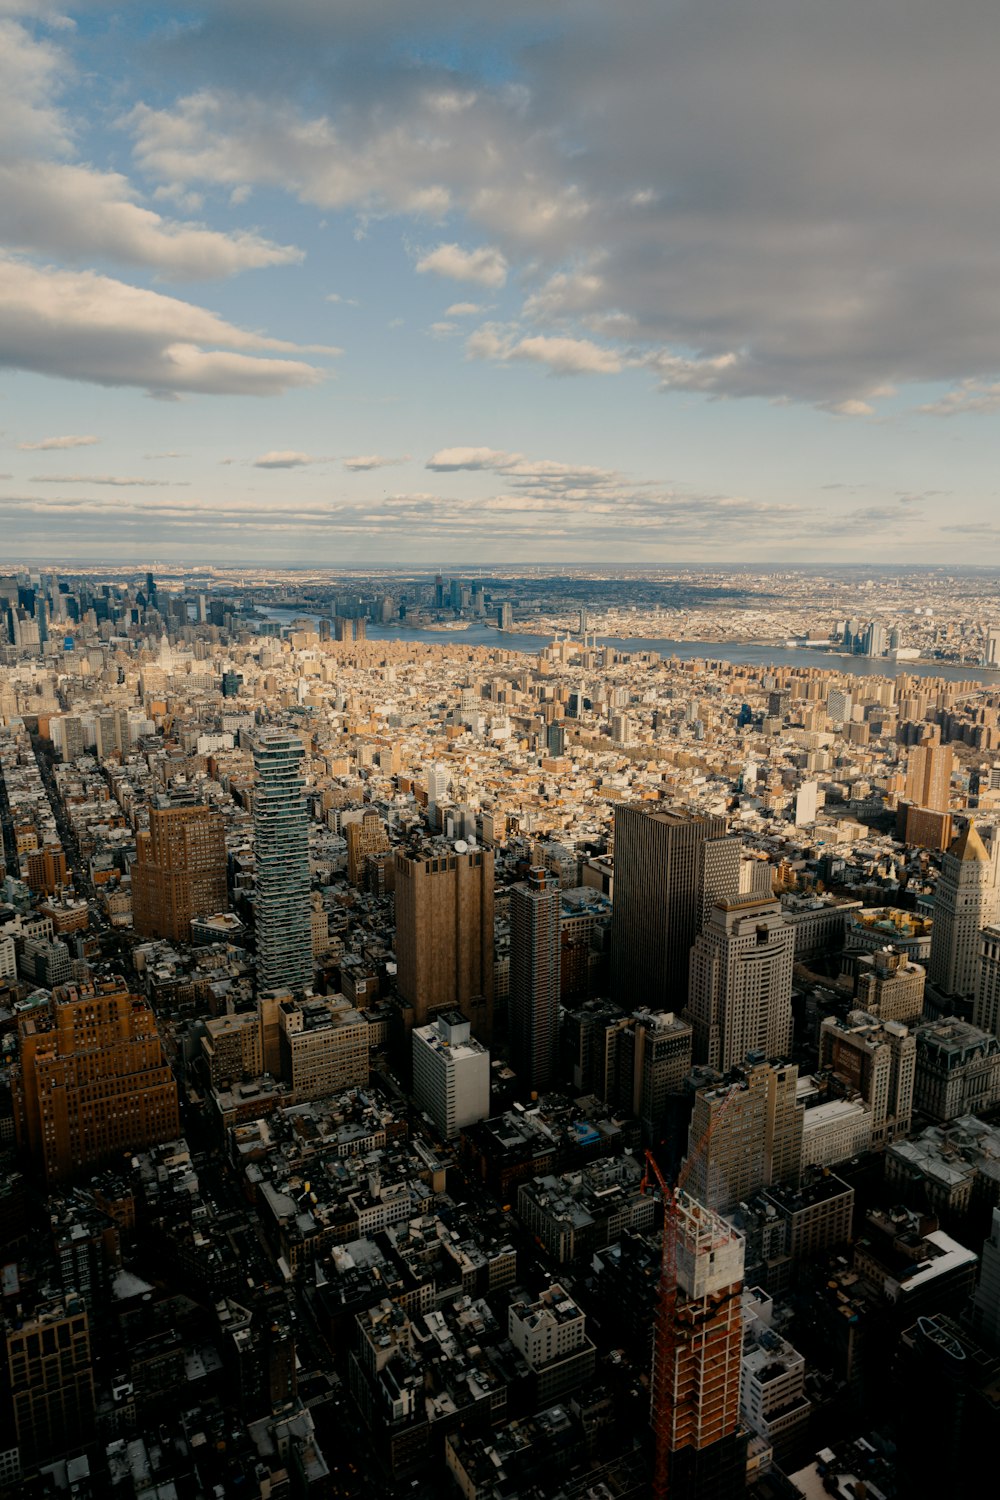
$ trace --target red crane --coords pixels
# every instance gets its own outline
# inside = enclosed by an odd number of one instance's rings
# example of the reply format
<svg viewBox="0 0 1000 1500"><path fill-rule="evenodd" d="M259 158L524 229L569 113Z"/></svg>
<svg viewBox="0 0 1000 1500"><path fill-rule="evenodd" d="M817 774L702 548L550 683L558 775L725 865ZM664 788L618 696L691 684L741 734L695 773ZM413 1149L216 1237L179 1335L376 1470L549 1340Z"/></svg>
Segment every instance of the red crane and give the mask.
<svg viewBox="0 0 1000 1500"><path fill-rule="evenodd" d="M680 1213L680 1199L693 1162L709 1144L713 1133L734 1095L741 1090L742 1085L737 1083L729 1087L704 1132L683 1162L674 1187L670 1188L652 1152L645 1151L646 1168L642 1182L643 1192L651 1188L650 1173L661 1190L664 1213L660 1280L657 1295L652 1376L652 1417L655 1451L652 1500L668 1500L673 1429L675 1414L674 1389L676 1349L677 1269L677 1244Z"/></svg>

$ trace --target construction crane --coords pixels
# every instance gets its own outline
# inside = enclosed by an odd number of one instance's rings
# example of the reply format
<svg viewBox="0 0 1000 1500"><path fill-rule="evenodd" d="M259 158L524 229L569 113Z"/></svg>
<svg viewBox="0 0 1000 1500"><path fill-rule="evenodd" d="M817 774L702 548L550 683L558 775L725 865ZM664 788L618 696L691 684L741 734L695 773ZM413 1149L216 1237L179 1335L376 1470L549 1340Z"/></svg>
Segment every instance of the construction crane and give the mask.
<svg viewBox="0 0 1000 1500"><path fill-rule="evenodd" d="M664 1215L660 1274L655 1321L652 1378L652 1423L654 1431L654 1471L651 1500L668 1500L673 1428L675 1415L674 1384L676 1351L677 1267L677 1245L680 1217L680 1199L694 1160L708 1147L715 1129L736 1093L740 1092L742 1084L736 1083L729 1087L705 1130L682 1164L674 1187L670 1188L652 1152L646 1149L642 1191L650 1190L653 1178L661 1191Z"/></svg>

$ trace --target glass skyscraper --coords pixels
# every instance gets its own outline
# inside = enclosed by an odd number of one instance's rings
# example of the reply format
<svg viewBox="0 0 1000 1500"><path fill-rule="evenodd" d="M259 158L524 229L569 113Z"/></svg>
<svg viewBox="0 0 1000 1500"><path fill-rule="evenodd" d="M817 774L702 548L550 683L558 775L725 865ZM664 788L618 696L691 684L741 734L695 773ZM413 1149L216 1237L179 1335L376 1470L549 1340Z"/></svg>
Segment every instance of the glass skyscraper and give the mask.
<svg viewBox="0 0 1000 1500"><path fill-rule="evenodd" d="M303 753L302 741L292 732L270 729L259 734L253 747L257 779L254 804L256 879L256 929L258 986L262 989L285 987L300 989L312 985L314 976L311 931L307 817L300 763Z"/></svg>

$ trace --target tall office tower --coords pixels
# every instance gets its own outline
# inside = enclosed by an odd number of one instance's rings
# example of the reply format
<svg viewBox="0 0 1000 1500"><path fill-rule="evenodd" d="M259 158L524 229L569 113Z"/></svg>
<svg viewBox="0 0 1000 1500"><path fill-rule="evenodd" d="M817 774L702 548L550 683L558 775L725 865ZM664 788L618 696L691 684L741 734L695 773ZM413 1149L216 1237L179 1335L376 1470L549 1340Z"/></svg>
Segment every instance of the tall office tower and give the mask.
<svg viewBox="0 0 1000 1500"><path fill-rule="evenodd" d="M951 746L936 743L926 737L918 744L909 749L904 800L918 807L939 812L947 811L950 797L950 786L954 757Z"/></svg>
<svg viewBox="0 0 1000 1500"><path fill-rule="evenodd" d="M993 1207L990 1233L983 1245L978 1286L975 1293L972 1310L972 1325L977 1334L993 1351L1000 1351L1000 1208Z"/></svg>
<svg viewBox="0 0 1000 1500"><path fill-rule="evenodd" d="M400 998L415 1011L415 1025L422 1026L438 1011L459 1010L470 1022L478 1039L488 1046L492 1035L494 980L494 851L481 847L463 850L443 844L432 844L415 851L395 851L395 885L397 988Z"/></svg>
<svg viewBox="0 0 1000 1500"><path fill-rule="evenodd" d="M683 1192L677 1207L677 1297L669 1327L664 1326L665 1313L661 1308L651 1394L651 1422L669 1453L669 1493L672 1500L733 1500L745 1491L745 1437L740 1436L739 1403L743 1334L742 1321L743 1241L739 1232L714 1212Z"/></svg>
<svg viewBox="0 0 1000 1500"><path fill-rule="evenodd" d="M61 845L46 843L41 848L27 852L27 883L30 890L36 894L53 895L57 889L68 884L69 878L66 857Z"/></svg>
<svg viewBox="0 0 1000 1500"><path fill-rule="evenodd" d="M525 881L511 887L510 985L509 1002L511 1063L524 1091L538 1092L552 1086L556 1076L560 982L560 937L561 891L559 880L551 871L533 867Z"/></svg>
<svg viewBox="0 0 1000 1500"><path fill-rule="evenodd" d="M872 1145L876 1147L887 1145L909 1133L912 1115L917 1049L916 1036L902 1022L887 1020L884 1025L862 1012L853 1011L845 1021L830 1017L823 1021L820 1031L819 1070L831 1074L850 1090L859 1092L871 1111Z"/></svg>
<svg viewBox="0 0 1000 1500"><path fill-rule="evenodd" d="M651 1146L662 1139L666 1128L670 1096L679 1091L691 1067L692 1034L690 1025L674 1013L642 1010L635 1013L616 1033L614 1103L641 1121L644 1141Z"/></svg>
<svg viewBox="0 0 1000 1500"><path fill-rule="evenodd" d="M682 1010L687 1001L689 952L704 918L714 902L738 895L740 849L739 840L726 837L726 819L652 811L641 803L618 807L614 818L615 864L611 936L612 989L615 1000L627 1010L643 1004L653 1010Z"/></svg>
<svg viewBox="0 0 1000 1500"><path fill-rule="evenodd" d="M979 955L976 994L972 1020L975 1026L1000 1038L1000 926L991 924L984 927L979 936Z"/></svg>
<svg viewBox="0 0 1000 1500"><path fill-rule="evenodd" d="M300 764L303 752L302 741L293 733L271 729L258 735L253 750L257 780L254 791L254 842L256 869L256 897L255 914L258 988L311 988L314 976L311 946L311 921L307 815Z"/></svg>
<svg viewBox="0 0 1000 1500"><path fill-rule="evenodd" d="M57 988L47 1002L24 1009L18 1017L18 1063L15 1078L15 1121L20 1141L44 1172L49 1185L117 1156L175 1137L179 1131L177 1086L164 1056L152 1011L117 978Z"/></svg>
<svg viewBox="0 0 1000 1500"><path fill-rule="evenodd" d="M142 936L189 941L191 920L198 915L216 913L228 908L227 881L227 857L223 816L216 810L205 806L151 808L149 831L138 834L136 859L131 870L134 932Z"/></svg>
<svg viewBox="0 0 1000 1500"><path fill-rule="evenodd" d="M988 850L971 818L945 854L936 890L928 972L931 983L946 997L970 998L976 993L979 956L979 933L995 921L998 915L997 854L1000 849L1000 840L993 839L992 849Z"/></svg>
<svg viewBox="0 0 1000 1500"><path fill-rule="evenodd" d="M983 659L983 666L1000 666L1000 627L990 627L987 631Z"/></svg>
<svg viewBox="0 0 1000 1500"><path fill-rule="evenodd" d="M752 1050L771 1060L788 1053L792 1036L791 1001L795 929L785 920L778 900L753 896L717 903L690 952L690 992L685 1016L693 1026L693 1054L695 1061L726 1072L743 1062Z"/></svg>
<svg viewBox="0 0 1000 1500"><path fill-rule="evenodd" d="M796 1064L755 1063L739 1070L737 1082L710 1085L697 1091L689 1131L687 1192L705 1206L725 1213L768 1186L798 1187L801 1163L804 1107L797 1099L798 1071Z"/></svg>
<svg viewBox="0 0 1000 1500"><path fill-rule="evenodd" d="M41 1304L29 1318L13 1320L6 1328L6 1372L14 1434L22 1466L73 1452L93 1439L94 1393L88 1315L84 1301L74 1292L59 1300Z"/></svg>
<svg viewBox="0 0 1000 1500"><path fill-rule="evenodd" d="M897 1021L912 1024L922 1018L926 972L923 966L908 959L903 952L888 946L870 953L861 954L855 960L854 996L859 1008L882 1022Z"/></svg>
<svg viewBox="0 0 1000 1500"><path fill-rule="evenodd" d="M512 628L513 618L512 605L505 603L498 607L497 614L497 620L498 628L502 631L508 631Z"/></svg>
<svg viewBox="0 0 1000 1500"><path fill-rule="evenodd" d="M375 809L366 809L359 820L341 825L347 845L348 877L350 884L357 886L362 883L364 872L364 862L368 855L386 852L389 848L389 841L384 824Z"/></svg>

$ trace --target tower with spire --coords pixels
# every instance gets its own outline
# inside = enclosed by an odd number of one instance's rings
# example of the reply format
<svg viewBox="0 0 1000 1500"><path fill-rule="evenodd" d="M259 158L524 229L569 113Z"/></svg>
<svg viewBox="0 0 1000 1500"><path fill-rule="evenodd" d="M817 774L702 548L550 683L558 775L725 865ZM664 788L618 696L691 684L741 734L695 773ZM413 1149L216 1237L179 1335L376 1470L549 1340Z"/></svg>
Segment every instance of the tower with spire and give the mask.
<svg viewBox="0 0 1000 1500"><path fill-rule="evenodd" d="M935 896L929 970L930 983L944 996L967 1001L974 997L977 981L980 931L1000 916L1000 891L997 878L1000 841L992 837L988 848L971 817L945 854Z"/></svg>

